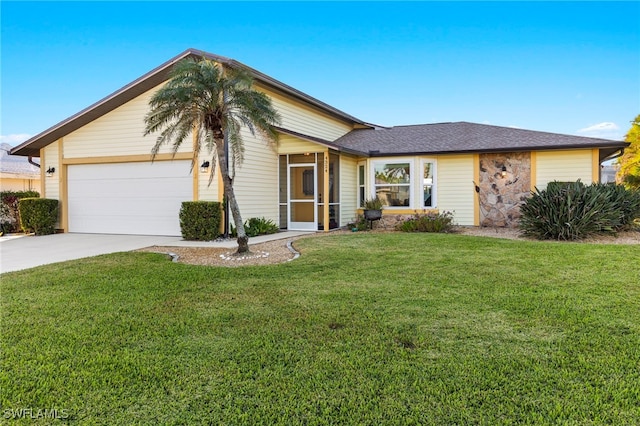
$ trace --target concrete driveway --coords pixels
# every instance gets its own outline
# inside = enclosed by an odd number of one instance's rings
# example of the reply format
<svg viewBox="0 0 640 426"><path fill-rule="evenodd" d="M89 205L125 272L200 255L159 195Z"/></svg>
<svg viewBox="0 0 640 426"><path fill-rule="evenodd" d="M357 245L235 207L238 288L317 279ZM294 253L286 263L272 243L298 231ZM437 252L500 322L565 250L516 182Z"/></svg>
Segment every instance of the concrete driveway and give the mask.
<svg viewBox="0 0 640 426"><path fill-rule="evenodd" d="M175 245L182 241L182 237L119 235L91 234L66 233L43 236L0 237L0 273L20 270L42 265L104 254L138 249L155 245L164 245L168 246Z"/></svg>
<svg viewBox="0 0 640 426"><path fill-rule="evenodd" d="M149 236L63 233L44 236L26 236L22 235L0 237L0 273L15 271L42 265L110 253L129 251L151 246L213 247L232 248L238 247L235 239L205 242L199 241L186 241L178 236ZM249 245L280 239L287 239L314 234L314 231L284 231L275 234L265 235L250 238Z"/></svg>

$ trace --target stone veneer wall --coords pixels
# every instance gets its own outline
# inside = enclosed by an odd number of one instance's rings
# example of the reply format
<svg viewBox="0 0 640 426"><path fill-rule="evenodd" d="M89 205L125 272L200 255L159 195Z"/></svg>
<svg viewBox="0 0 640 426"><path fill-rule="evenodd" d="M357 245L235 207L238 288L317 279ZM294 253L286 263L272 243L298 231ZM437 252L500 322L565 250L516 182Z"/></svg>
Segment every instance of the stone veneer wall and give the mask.
<svg viewBox="0 0 640 426"><path fill-rule="evenodd" d="M487 227L516 227L520 217L520 207L531 194L531 156L529 152L510 152L504 153L480 154L480 178L479 187L480 225ZM506 176L502 176L502 166L506 167Z"/></svg>
<svg viewBox="0 0 640 426"><path fill-rule="evenodd" d="M378 221L374 221L373 225L375 229L394 230L396 226L406 221L407 220L415 218L415 214L405 214L385 215L384 212L382 218Z"/></svg>

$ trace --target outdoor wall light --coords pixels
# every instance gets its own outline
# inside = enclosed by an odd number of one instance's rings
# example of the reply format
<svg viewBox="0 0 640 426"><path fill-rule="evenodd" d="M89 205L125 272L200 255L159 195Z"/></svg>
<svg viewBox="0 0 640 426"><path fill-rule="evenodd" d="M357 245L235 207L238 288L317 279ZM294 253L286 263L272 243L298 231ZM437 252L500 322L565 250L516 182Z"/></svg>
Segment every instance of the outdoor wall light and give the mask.
<svg viewBox="0 0 640 426"><path fill-rule="evenodd" d="M200 170L202 173L206 173L210 165L210 163L209 161L205 161L201 164L200 169Z"/></svg>
<svg viewBox="0 0 640 426"><path fill-rule="evenodd" d="M47 177L51 177L55 172L55 168L53 167L49 167L46 171L46 175Z"/></svg>
<svg viewBox="0 0 640 426"><path fill-rule="evenodd" d="M501 172L501 176L504 178L505 176L506 178L507 172L506 166L502 166Z"/></svg>

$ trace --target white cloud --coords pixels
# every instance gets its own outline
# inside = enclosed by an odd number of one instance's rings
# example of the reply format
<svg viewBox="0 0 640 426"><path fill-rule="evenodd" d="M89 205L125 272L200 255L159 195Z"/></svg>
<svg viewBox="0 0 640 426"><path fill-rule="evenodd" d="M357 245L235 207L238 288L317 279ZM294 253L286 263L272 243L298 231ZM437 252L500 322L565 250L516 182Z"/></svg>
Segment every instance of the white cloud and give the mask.
<svg viewBox="0 0 640 426"><path fill-rule="evenodd" d="M612 122L604 122L596 124L580 129L576 133L582 134L586 136L592 137L612 139L621 139L623 135L621 134L620 129L618 125Z"/></svg>
<svg viewBox="0 0 640 426"><path fill-rule="evenodd" d="M581 133L604 132L615 131L619 130L619 127L615 123L611 122L602 122L579 130L580 134Z"/></svg>
<svg viewBox="0 0 640 426"><path fill-rule="evenodd" d="M7 143L10 145L14 146L19 144L29 139L32 135L28 134L12 134L8 135L0 135L0 143Z"/></svg>

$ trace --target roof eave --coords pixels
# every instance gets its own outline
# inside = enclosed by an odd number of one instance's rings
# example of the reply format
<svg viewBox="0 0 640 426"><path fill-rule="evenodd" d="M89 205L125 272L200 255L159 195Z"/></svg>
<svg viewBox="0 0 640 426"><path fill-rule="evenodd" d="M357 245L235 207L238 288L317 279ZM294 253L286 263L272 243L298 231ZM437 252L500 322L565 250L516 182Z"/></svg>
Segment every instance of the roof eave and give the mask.
<svg viewBox="0 0 640 426"><path fill-rule="evenodd" d="M392 157L405 156L428 155L463 154L489 153L510 152L539 151L550 151L574 149L586 149L625 148L629 146L629 143L616 141L609 144L585 145L568 145L546 146L516 147L458 150L446 150L424 151L398 152L383 152L372 150L368 152L368 157Z"/></svg>

